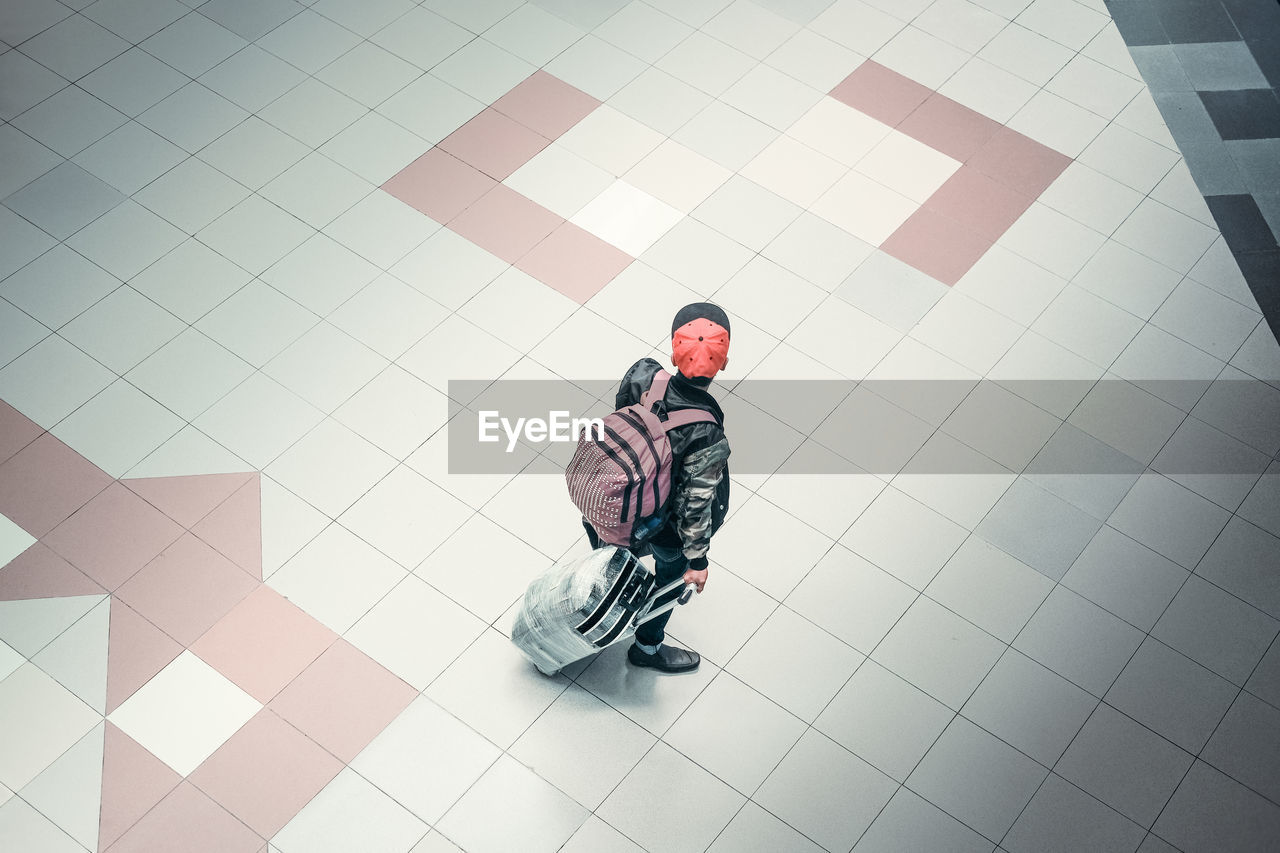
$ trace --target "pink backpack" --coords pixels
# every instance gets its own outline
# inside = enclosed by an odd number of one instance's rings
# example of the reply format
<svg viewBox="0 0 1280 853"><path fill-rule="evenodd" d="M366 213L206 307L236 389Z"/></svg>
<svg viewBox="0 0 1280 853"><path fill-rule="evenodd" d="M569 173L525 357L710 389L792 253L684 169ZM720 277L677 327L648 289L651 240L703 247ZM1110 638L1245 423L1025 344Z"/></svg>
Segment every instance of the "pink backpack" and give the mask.
<svg viewBox="0 0 1280 853"><path fill-rule="evenodd" d="M603 542L626 548L637 547L660 530L666 518L665 511L671 487L673 457L667 432L677 427L699 422L716 422L711 412L695 409L686 409L670 413L665 422L650 410L652 404L663 400L671 374L659 370L639 403L624 407L603 419L604 435L602 439L593 438L591 430L584 431L565 475L570 497Z"/></svg>

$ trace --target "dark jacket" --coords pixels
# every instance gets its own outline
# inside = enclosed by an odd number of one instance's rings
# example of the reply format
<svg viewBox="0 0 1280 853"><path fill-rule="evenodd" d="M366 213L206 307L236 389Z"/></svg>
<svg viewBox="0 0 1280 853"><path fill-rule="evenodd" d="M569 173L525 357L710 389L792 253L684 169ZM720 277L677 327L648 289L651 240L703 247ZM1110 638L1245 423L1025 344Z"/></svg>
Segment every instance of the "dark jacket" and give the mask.
<svg viewBox="0 0 1280 853"><path fill-rule="evenodd" d="M700 422L676 428L667 433L673 455L672 486L669 522L652 540L657 545L681 549L690 562L690 569L705 569L711 537L722 524L729 505L730 480L727 463L729 445L723 428L724 416L720 406L708 390L686 379L678 371L674 371L663 400L667 413L692 408L711 412L717 423ZM645 358L636 362L623 377L615 401L616 410L638 403L661 366L655 359Z"/></svg>

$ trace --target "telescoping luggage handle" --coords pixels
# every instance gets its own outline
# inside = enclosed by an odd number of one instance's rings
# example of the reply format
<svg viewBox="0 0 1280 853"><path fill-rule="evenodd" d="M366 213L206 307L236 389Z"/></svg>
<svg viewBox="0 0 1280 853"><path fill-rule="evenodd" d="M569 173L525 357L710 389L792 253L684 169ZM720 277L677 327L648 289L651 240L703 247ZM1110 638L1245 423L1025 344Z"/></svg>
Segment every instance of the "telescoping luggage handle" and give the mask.
<svg viewBox="0 0 1280 853"><path fill-rule="evenodd" d="M684 584L683 579L677 579L656 591L651 597L648 606L637 611L632 620L633 627L637 627L673 609L677 606L687 603L697 588L694 583ZM652 607L659 599L682 586L684 586L682 593L677 597L670 600L658 607Z"/></svg>

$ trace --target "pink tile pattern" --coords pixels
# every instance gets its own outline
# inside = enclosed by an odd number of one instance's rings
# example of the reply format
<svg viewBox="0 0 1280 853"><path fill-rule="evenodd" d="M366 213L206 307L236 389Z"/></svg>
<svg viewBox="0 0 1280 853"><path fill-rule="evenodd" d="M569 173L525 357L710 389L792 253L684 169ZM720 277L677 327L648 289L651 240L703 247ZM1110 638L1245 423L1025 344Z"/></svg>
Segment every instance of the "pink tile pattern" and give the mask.
<svg viewBox="0 0 1280 853"><path fill-rule="evenodd" d="M34 537L41 538L113 482L110 476L84 459L51 434L45 433L29 443L0 465L0 512Z"/></svg>
<svg viewBox="0 0 1280 853"><path fill-rule="evenodd" d="M259 586L191 646L191 651L261 703L267 704L288 684L313 662L337 639L337 635L267 586Z"/></svg>
<svg viewBox="0 0 1280 853"><path fill-rule="evenodd" d="M23 600L39 598L106 594L101 586L42 543L36 542L0 570L0 601Z"/></svg>
<svg viewBox="0 0 1280 853"><path fill-rule="evenodd" d="M186 533L149 563L116 591L117 597L185 647L189 647L256 587L258 582L224 556L193 534Z"/></svg>
<svg viewBox="0 0 1280 853"><path fill-rule="evenodd" d="M339 639L274 699L267 707L345 762L349 762L416 697L418 692L346 641Z"/></svg>
<svg viewBox="0 0 1280 853"><path fill-rule="evenodd" d="M437 147L498 181L503 180L547 146L549 140L493 108L487 108L440 142Z"/></svg>
<svg viewBox="0 0 1280 853"><path fill-rule="evenodd" d="M588 233L501 182L598 107L601 101L539 69L383 184L381 189L582 305L627 267L635 258Z"/></svg>
<svg viewBox="0 0 1280 853"><path fill-rule="evenodd" d="M579 303L584 303L599 291L598 281L611 281L634 260L630 255L572 223L565 221L515 263L518 268L543 282L556 282L555 289Z"/></svg>
<svg viewBox="0 0 1280 853"><path fill-rule="evenodd" d="M264 839L271 838L342 770L344 764L271 711L263 709L190 775L189 780Z"/></svg>
<svg viewBox="0 0 1280 853"><path fill-rule="evenodd" d="M189 782L184 781L127 830L105 853L153 853L160 850L181 850L185 853L257 853L265 840L235 817L231 813Z"/></svg>
<svg viewBox="0 0 1280 853"><path fill-rule="evenodd" d="M102 788L102 802L99 829L99 851L106 851L132 826L174 790L182 780L178 773L108 721L105 728Z"/></svg>
<svg viewBox="0 0 1280 853"><path fill-rule="evenodd" d="M114 591L182 535L184 528L117 481L110 485L43 538L44 543L110 591Z"/></svg>
<svg viewBox="0 0 1280 853"><path fill-rule="evenodd" d="M883 251L950 286L957 283L1072 161L1064 155L868 59L831 90L830 96L961 162L960 168L879 246Z"/></svg>
<svg viewBox="0 0 1280 853"><path fill-rule="evenodd" d="M506 186L500 183L451 221L450 228L508 263L514 264L530 252L565 220Z"/></svg>
<svg viewBox="0 0 1280 853"><path fill-rule="evenodd" d="M10 459L13 455L39 437L43 430L37 425L8 404L0 400L0 465Z"/></svg>
<svg viewBox="0 0 1280 853"><path fill-rule="evenodd" d="M12 449L0 470L0 508L38 540L0 569L0 600L21 600L92 594L111 596L107 637L106 714L110 714L187 649L273 710L261 710L186 778L107 720L99 817L99 853L135 853L166 849L255 853L411 702L417 691L262 583L261 482L257 473L115 480L9 408L2 411L4 446Z"/></svg>
<svg viewBox="0 0 1280 853"><path fill-rule="evenodd" d="M492 108L531 129L549 140L557 139L589 114L600 105L601 101L539 69L496 101Z"/></svg>

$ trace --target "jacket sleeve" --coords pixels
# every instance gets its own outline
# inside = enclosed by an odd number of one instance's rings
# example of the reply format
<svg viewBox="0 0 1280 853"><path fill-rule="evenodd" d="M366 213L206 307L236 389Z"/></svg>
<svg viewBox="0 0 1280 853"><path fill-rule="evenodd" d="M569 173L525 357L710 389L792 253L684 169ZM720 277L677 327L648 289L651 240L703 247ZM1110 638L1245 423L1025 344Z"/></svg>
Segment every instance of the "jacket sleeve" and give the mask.
<svg viewBox="0 0 1280 853"><path fill-rule="evenodd" d="M686 455L677 473L673 499L674 518L684 556L690 560L690 569L701 570L707 567L706 555L709 550L712 524L712 507L721 478L725 476L730 449L727 439L722 438L715 443Z"/></svg>

